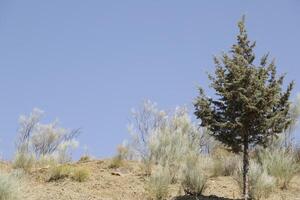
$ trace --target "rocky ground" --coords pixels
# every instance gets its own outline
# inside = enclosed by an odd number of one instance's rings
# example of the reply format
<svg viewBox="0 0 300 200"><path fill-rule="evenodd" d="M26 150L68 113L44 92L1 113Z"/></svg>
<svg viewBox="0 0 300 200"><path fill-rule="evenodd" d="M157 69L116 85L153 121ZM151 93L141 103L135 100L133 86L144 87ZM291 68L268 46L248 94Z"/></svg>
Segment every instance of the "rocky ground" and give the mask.
<svg viewBox="0 0 300 200"><path fill-rule="evenodd" d="M109 166L110 160L98 160L96 161L91 161L81 162L73 164L76 167L84 167L90 171L90 176L88 180L80 183L69 179L65 179L53 182L46 181L49 174L49 168L42 168L34 170L28 175L24 175L20 182L21 188L21 199L24 200L143 200L147 199L144 191L145 179L142 174L141 167L137 162L126 162L125 166L118 169L110 169ZM212 199L219 200L228 200L241 198L241 193L237 184L233 178L229 177L217 177L209 180L202 197L198 197L198 200ZM293 179L288 190L276 190L267 200L300 200L300 176L293 177ZM178 200L188 200L197 199L192 197L183 195L179 185L172 185L169 199ZM10 165L5 164L0 164L1 171L11 171Z"/></svg>

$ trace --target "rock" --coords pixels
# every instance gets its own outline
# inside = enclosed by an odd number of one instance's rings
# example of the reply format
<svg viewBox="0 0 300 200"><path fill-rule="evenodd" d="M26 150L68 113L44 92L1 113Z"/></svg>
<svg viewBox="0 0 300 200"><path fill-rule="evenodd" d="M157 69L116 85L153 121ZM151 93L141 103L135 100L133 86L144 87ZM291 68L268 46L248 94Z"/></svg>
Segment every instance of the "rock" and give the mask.
<svg viewBox="0 0 300 200"><path fill-rule="evenodd" d="M111 172L111 175L118 176L124 176L119 172Z"/></svg>

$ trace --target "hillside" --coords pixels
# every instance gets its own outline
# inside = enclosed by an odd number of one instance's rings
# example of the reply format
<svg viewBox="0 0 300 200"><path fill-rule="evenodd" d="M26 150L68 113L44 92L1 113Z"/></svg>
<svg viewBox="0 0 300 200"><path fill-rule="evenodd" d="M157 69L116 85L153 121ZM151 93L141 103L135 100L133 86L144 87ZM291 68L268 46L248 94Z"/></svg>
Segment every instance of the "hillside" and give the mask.
<svg viewBox="0 0 300 200"><path fill-rule="evenodd" d="M48 182L49 168L42 168L34 170L27 175L23 175L20 182L21 188L21 199L26 200L112 200L142 200L147 199L145 193L144 187L145 183L145 178L142 174L141 168L139 163L130 161L126 162L124 167L117 169L109 169L110 160L96 160L92 161L82 162L71 164L75 167L84 167L90 171L90 176L88 180L84 182L77 182L70 179L64 179L56 181ZM225 199L223 200L237 199L241 197L240 191L234 179L230 177L219 177L210 179L202 197L199 199ZM294 177L290 185L289 190L277 190L267 199L272 200L295 200L300 199L300 175ZM179 185L172 185L169 199L184 200L190 200L195 199L188 196L181 196L182 192ZM1 164L1 171L11 172L12 170L10 164Z"/></svg>

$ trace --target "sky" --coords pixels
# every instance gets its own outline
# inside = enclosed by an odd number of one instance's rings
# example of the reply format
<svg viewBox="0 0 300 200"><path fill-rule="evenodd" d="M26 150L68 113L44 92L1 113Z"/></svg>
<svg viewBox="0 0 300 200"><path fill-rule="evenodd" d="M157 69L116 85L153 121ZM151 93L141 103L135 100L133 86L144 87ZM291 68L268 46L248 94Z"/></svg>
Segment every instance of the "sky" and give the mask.
<svg viewBox="0 0 300 200"><path fill-rule="evenodd" d="M249 38L257 42L256 53L258 57L269 52L271 57L276 59L279 73L286 73L286 83L294 79L296 83L292 98L300 91L300 68L298 60L300 56L300 0L277 0L228 0L224 1L212 0L207 1L191 0L187 1L171 0L157 1L123 0L106 1L90 0L86 1L72 0L53 0L49 1L27 0L0 0L0 151L3 158L8 159L14 155L14 147L18 126L18 118L20 114L29 114L35 106L45 111L43 122L48 123L58 118L62 127L71 128L81 128L80 147L75 153L78 158L86 145L89 154L101 158L115 154L116 146L129 137L127 126L130 120L130 109L136 107L146 98L158 103L159 108L170 109L180 105L190 105L197 95L197 86L203 86L210 94L207 72L213 72L214 68L212 57L228 50L235 41L237 33L237 21L245 14Z"/></svg>

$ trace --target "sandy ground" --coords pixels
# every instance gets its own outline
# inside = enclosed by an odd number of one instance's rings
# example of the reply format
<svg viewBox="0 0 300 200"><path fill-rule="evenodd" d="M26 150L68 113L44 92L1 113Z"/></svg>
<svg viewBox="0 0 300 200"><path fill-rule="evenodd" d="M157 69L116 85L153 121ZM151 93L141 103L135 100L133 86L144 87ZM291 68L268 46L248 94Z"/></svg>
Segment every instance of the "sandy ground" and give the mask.
<svg viewBox="0 0 300 200"><path fill-rule="evenodd" d="M99 160L73 164L77 167L86 167L90 172L90 178L85 182L80 183L69 179L65 179L54 182L46 182L49 172L48 168L39 169L34 171L29 175L25 175L21 180L21 199L24 200L145 200L146 199L144 188L145 180L142 174L140 165L135 162L127 162L124 167L117 169L111 169L108 167L110 162L109 160L101 161ZM217 177L209 180L202 197L198 197L198 200L214 199L217 200L229 200L241 198L241 193L237 184L233 178L229 177ZM300 176L293 177L293 179L288 190L276 190L267 200L300 200ZM177 200L191 200L196 198L182 195L179 185L172 185L170 189L171 193L168 199ZM10 167L5 164L0 164L0 170L5 171L10 171Z"/></svg>

